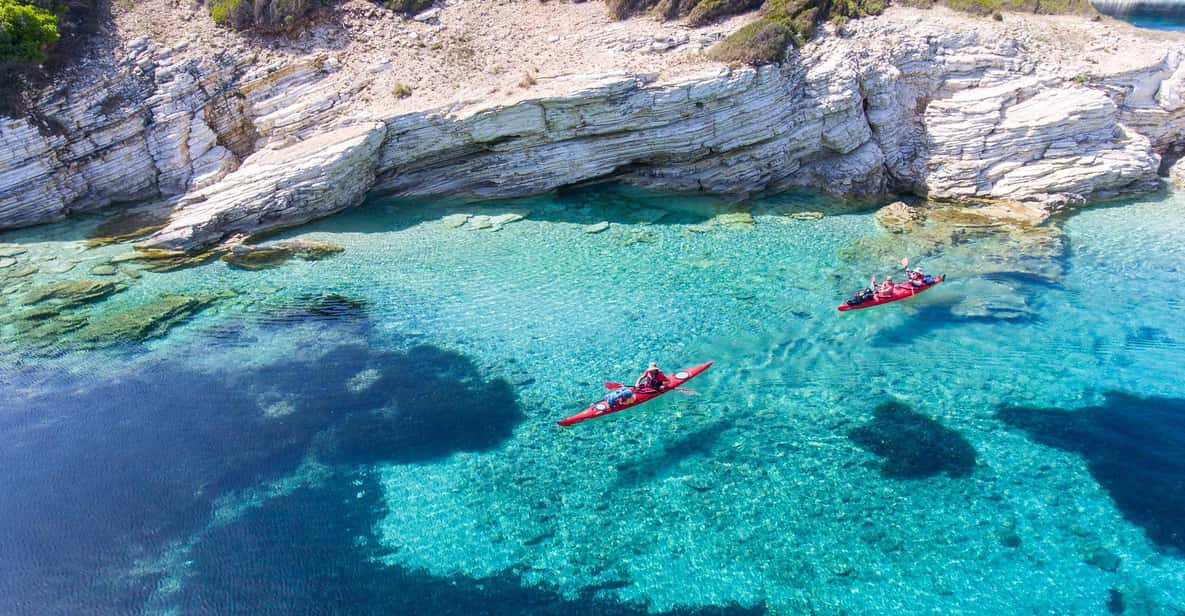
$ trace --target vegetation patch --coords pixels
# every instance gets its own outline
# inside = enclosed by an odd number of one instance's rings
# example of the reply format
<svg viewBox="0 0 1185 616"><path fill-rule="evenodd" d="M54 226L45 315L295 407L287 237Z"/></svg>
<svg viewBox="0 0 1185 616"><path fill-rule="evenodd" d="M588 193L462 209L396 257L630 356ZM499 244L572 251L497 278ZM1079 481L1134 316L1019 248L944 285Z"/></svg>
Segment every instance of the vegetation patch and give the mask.
<svg viewBox="0 0 1185 616"><path fill-rule="evenodd" d="M394 98L399 99L410 97L413 93L413 88L409 85L398 81L392 88L391 94Z"/></svg>
<svg viewBox="0 0 1185 616"><path fill-rule="evenodd" d="M422 12L430 8L435 0L386 0L383 4L385 8L404 15L414 15Z"/></svg>
<svg viewBox="0 0 1185 616"><path fill-rule="evenodd" d="M690 26L701 26L725 17L757 9L762 13L760 19L740 29L709 50L709 58L723 62L739 62L756 65L782 62L790 46L799 46L810 39L819 25L828 22L843 24L848 20L881 13L889 4L891 0L606 0L609 13L619 20L648 11L664 19L685 19ZM1001 19L1000 11L1009 11L1048 14L1094 14L1089 0L897 0L901 5L926 8L939 4L961 11Z"/></svg>
<svg viewBox="0 0 1185 616"><path fill-rule="evenodd" d="M789 20L767 17L744 27L712 48L708 54L711 59L726 62L741 62L756 65L780 62L788 47L801 41Z"/></svg>
<svg viewBox="0 0 1185 616"><path fill-rule="evenodd" d="M218 24L238 30L254 29L269 32L274 32L288 30L295 26L315 5L314 0L212 0L210 7L210 17Z"/></svg>
<svg viewBox="0 0 1185 616"><path fill-rule="evenodd" d="M18 0L0 0L0 62L11 62L24 63L45 61L47 48L58 40L57 17L46 9Z"/></svg>

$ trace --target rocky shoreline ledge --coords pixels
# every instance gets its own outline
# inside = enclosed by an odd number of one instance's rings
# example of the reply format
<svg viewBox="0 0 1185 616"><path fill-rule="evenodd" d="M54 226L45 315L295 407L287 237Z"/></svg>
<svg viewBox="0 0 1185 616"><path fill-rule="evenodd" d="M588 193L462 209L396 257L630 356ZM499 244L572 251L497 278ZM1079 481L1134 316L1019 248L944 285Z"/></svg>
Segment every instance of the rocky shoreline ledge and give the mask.
<svg viewBox="0 0 1185 616"><path fill-rule="evenodd" d="M1023 201L1048 209L1157 189L1163 160L1175 158L1185 126L1185 38L1138 31L1117 22L1030 16L998 23L936 11L893 9L881 16L852 22L806 46L782 66L744 67L700 63L663 76L618 71L539 78L510 101L483 102L480 96L414 112L354 99L366 82L325 53L256 67L256 53L239 45L212 51L189 43L167 49L142 38L126 43L116 76L47 94L34 119L0 119L0 229L36 224L123 202L173 198L173 215L140 246L192 253L246 235L299 224L357 204L369 195L515 197L541 193L575 183L604 180L675 190L733 194L804 186L854 198L910 193L934 199Z"/></svg>

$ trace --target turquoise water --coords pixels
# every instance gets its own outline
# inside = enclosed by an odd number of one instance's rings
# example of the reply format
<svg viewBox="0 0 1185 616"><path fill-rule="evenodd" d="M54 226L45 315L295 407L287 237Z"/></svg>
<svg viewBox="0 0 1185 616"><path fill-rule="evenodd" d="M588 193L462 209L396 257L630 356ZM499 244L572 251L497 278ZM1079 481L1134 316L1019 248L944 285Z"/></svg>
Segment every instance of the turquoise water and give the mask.
<svg viewBox="0 0 1185 616"><path fill-rule="evenodd" d="M1185 26L1180 17L1152 16L1127 16L1123 18L1134 25L1145 28L1172 31L1180 31L1185 30Z"/></svg>
<svg viewBox="0 0 1185 616"><path fill-rule="evenodd" d="M0 455L0 613L37 613L742 613L1168 613L1185 609L1185 446L1184 196L1167 194L1077 213L1035 233L1007 228L888 234L866 209L812 195L774 195L741 204L604 187L524 200L478 204L376 202L283 235L338 243L341 255L259 271L236 270L219 261L164 274L118 264L126 290L79 310L84 314L118 312L164 294L219 293L219 300L162 336L80 351L67 333L46 347L2 327L0 430L8 444ZM124 244L85 250L81 242L94 220L0 235L26 251L13 258L40 271L6 283L4 315L19 314L22 294L49 280L87 278L88 269L130 249ZM652 359L669 370L714 359L716 366L688 385L697 393L671 393L637 409L563 430L553 423L602 396L604 380L629 381ZM949 281L910 301L841 315L834 307L872 273L883 275L904 255ZM487 228L455 214L526 216Z"/></svg>

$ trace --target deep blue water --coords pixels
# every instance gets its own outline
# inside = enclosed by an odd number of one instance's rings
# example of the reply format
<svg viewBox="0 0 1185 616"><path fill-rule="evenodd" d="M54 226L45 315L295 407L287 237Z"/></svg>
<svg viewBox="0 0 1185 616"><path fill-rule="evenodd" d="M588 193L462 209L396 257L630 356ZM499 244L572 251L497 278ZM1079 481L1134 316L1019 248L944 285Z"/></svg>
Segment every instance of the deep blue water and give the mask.
<svg viewBox="0 0 1185 616"><path fill-rule="evenodd" d="M163 293L223 291L231 294L161 337L91 350L74 349L67 334L47 349L6 328L0 390L0 613L401 614L867 613L889 611L971 613L1161 613L1185 610L1185 467L1185 328L1181 324L1185 214L1175 194L1084 211L1054 224L1057 250L1018 259L1010 233L965 234L954 244L925 248L879 230L870 215L812 195L772 195L749 204L752 222L725 203L609 187L484 207L379 202L289 233L341 244L343 255L251 273L217 262L169 273L120 274L129 289L81 309L85 315L122 310ZM28 288L52 279L86 278L89 267L129 248L79 249L87 222L0 235L42 271L6 285L5 319L24 310L19 299ZM561 430L553 423L601 396L603 380L628 380L651 358L670 368L713 359L717 365L690 384L697 394L672 393L635 410ZM904 252L951 281L907 302L841 315L834 306L871 271L886 272ZM496 230L446 223L455 211L498 214L509 209L529 214ZM604 220L610 230L587 234L583 226Z"/></svg>

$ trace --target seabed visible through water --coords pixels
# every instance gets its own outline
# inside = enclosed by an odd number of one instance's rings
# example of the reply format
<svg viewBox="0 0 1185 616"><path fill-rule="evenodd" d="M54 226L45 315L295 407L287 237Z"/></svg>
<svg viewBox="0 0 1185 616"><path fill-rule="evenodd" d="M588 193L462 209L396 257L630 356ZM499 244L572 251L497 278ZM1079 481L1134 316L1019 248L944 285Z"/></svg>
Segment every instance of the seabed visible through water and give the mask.
<svg viewBox="0 0 1185 616"><path fill-rule="evenodd" d="M1082 211L1034 230L954 222L898 235L880 229L869 210L806 193L766 196L742 204L608 186L485 204L378 201L281 235L340 244L342 254L249 272L218 261L164 273L112 258L130 251L129 242L86 247L99 218L0 234L0 436L0 612L38 614L548 613L935 613L1172 614L1185 612L1185 196L1171 193ZM632 410L565 429L554 424L604 394L603 380L631 381L651 359L670 370L714 359L715 367L689 384L697 394L672 393ZM834 307L874 273L883 277L903 255L949 281L912 300L841 315ZM77 279L75 300L46 295L48 285Z"/></svg>

